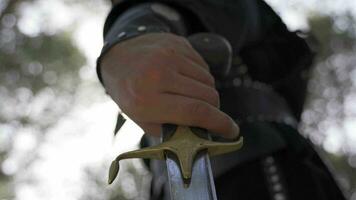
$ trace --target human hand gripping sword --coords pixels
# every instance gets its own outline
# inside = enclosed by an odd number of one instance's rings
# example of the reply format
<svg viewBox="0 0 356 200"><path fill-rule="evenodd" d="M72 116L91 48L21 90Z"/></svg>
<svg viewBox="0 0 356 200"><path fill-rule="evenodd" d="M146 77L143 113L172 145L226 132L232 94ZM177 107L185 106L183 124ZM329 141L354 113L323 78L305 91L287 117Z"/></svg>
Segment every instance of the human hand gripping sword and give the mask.
<svg viewBox="0 0 356 200"><path fill-rule="evenodd" d="M170 124L164 124L162 128L162 143L158 145L137 150L124 153L118 156L112 163L110 167L108 184L112 184L119 171L119 161L124 159L135 158L143 158L165 160L166 162L169 183L171 200L217 200L213 177L210 164L209 156L214 156L238 150L243 146L243 139L241 136L237 141L229 142L218 142L212 141L210 133L204 129L193 127L181 126ZM192 36L188 38L193 47L200 53L210 66L210 70L214 77L221 78L227 75L230 69L232 53L231 47L228 41L224 38L218 35L209 33L200 33Z"/></svg>

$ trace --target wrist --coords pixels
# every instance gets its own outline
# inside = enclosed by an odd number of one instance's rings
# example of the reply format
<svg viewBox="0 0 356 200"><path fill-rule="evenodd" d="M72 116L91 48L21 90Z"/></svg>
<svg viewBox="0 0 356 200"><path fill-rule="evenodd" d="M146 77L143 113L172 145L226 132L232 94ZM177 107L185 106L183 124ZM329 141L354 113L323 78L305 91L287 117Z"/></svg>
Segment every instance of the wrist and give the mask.
<svg viewBox="0 0 356 200"><path fill-rule="evenodd" d="M111 37L107 40L104 43L104 45L98 58L97 59L96 66L96 70L98 77L99 81L104 85L102 75L101 65L104 57L115 45L119 43L145 34L152 33L162 33L169 32L169 28L168 27L164 27L148 26L141 25L139 26L133 26L122 31L117 34L116 37Z"/></svg>
<svg viewBox="0 0 356 200"><path fill-rule="evenodd" d="M107 19L104 32L105 36L104 43L101 53L97 60L97 71L98 77L101 83L103 83L102 79L101 66L101 61L103 56L114 46L118 43L147 33L152 33L167 32L174 33L180 35L186 35L187 31L185 22L178 12L166 5L157 3L143 3L127 9L123 12L118 10L117 7L114 7ZM171 13L168 17L166 13Z"/></svg>

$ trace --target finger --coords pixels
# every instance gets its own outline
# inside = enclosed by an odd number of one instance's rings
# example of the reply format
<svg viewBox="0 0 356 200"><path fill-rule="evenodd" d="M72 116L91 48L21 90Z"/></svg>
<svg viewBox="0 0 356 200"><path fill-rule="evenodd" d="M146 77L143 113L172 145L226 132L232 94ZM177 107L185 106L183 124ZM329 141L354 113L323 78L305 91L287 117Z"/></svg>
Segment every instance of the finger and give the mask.
<svg viewBox="0 0 356 200"><path fill-rule="evenodd" d="M188 59L183 59L182 57L182 61L186 61L184 62L188 64L183 64L179 66L179 72L185 75L194 79L196 79L211 86L215 87L215 80L213 76L211 75L209 71L204 69L205 68L200 67L200 65L193 61ZM176 58L179 59L179 57Z"/></svg>
<svg viewBox="0 0 356 200"><path fill-rule="evenodd" d="M166 92L174 94L181 95L206 102L212 105L212 106L219 107L219 95L216 89L212 87L210 87L200 82L190 78L177 73L173 73L171 77L169 77L170 81L166 80L167 84L161 85L162 89L162 92Z"/></svg>
<svg viewBox="0 0 356 200"><path fill-rule="evenodd" d="M209 67L207 63L204 59L194 48L191 44L186 38L182 37L175 37L176 43L175 49L182 53L188 58L195 62L206 70L209 71Z"/></svg>
<svg viewBox="0 0 356 200"><path fill-rule="evenodd" d="M209 66L202 56L195 50L191 51L191 56L189 58L193 61L197 63L201 66L204 67L205 70L210 71L210 67Z"/></svg>
<svg viewBox="0 0 356 200"><path fill-rule="evenodd" d="M239 128L235 123L229 116L213 106L210 105L206 102L183 96L170 94L162 94L157 102L157 106L149 112L150 116L146 116L146 119L150 119L156 123L171 123L180 125L193 126L204 128L214 133L220 134L222 136L228 138L236 138L239 134Z"/></svg>
<svg viewBox="0 0 356 200"><path fill-rule="evenodd" d="M194 62L204 69L204 70L209 72L210 71L209 67L207 63L199 53L191 46L189 42L187 43L189 44L183 44L182 46L178 45L174 48L177 50L177 53L180 53L193 62ZM174 54L174 51L173 52Z"/></svg>
<svg viewBox="0 0 356 200"><path fill-rule="evenodd" d="M161 64L172 68L173 67L181 74L201 82L211 87L215 87L215 82L214 78L211 74L196 63L190 60L179 54L172 56L169 60L170 63L163 63Z"/></svg>

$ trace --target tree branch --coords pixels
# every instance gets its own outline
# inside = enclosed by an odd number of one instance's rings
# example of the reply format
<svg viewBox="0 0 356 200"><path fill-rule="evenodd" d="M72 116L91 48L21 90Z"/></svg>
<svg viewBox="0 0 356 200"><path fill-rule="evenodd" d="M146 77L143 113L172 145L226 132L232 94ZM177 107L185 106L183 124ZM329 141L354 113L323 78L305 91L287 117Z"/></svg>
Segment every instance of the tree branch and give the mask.
<svg viewBox="0 0 356 200"><path fill-rule="evenodd" d="M22 1L23 0L9 0L5 8L0 14L0 19L2 19L2 17L6 14L15 12L15 10L17 6L18 3Z"/></svg>

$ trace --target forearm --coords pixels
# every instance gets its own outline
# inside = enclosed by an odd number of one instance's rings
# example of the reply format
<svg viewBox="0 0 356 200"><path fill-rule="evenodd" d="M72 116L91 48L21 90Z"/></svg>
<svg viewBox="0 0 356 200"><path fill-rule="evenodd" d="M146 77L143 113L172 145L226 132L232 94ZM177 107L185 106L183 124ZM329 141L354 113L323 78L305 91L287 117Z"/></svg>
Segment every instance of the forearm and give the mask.
<svg viewBox="0 0 356 200"><path fill-rule="evenodd" d="M172 33L183 36L187 34L187 24L181 14L173 8L163 4L157 3L145 3L143 4L139 4L135 6L130 8L118 16L116 13L118 12L115 7L113 9L109 15L107 19L104 31L104 46L100 55L97 62L97 73L100 81L103 83L101 74L101 70L100 66L102 57L114 46L119 43L126 40L148 33L167 32Z"/></svg>

